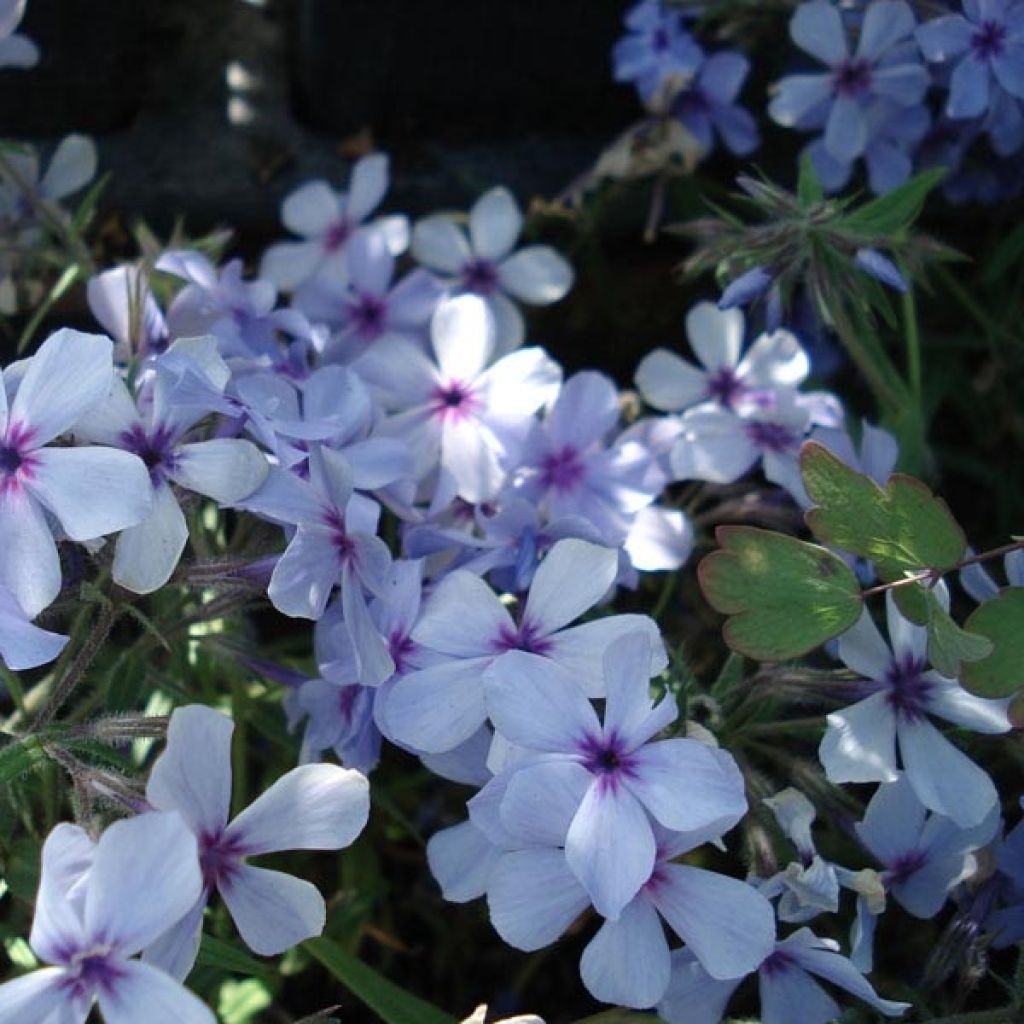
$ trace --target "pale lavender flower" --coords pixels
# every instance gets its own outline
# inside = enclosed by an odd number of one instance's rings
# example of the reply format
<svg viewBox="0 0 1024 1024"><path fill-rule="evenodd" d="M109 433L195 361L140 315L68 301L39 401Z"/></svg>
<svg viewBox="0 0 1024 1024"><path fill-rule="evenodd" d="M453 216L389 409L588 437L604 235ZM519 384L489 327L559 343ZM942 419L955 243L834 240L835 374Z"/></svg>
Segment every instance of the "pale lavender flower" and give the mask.
<svg viewBox="0 0 1024 1024"><path fill-rule="evenodd" d="M88 136L72 134L63 139L51 155L46 171L41 175L37 156L31 150L16 150L6 154L6 158L17 173L19 181L7 180L0 187L0 205L11 209L16 228L38 227L39 223L32 208L31 198L48 204L54 214L63 217L68 216L60 206L60 201L80 190L95 177L97 166L96 146Z"/></svg>
<svg viewBox="0 0 1024 1024"><path fill-rule="evenodd" d="M852 963L839 954L837 944L830 939L821 939L808 929L803 928L776 944L775 949L759 966L758 975L761 1004L760 1020L765 1024L828 1024L842 1015L841 1007L810 975L815 975L848 992L886 1016L901 1016L912 1004L882 999ZM713 978L688 949L673 953L672 977L666 994L657 1009L668 1024L718 1024L724 1017L726 1007L742 978L723 981Z"/></svg>
<svg viewBox="0 0 1024 1024"><path fill-rule="evenodd" d="M346 248L346 272L343 278L322 274L298 288L293 304L312 321L329 325L336 330L320 354L323 360L350 363L381 337L392 334L418 339L424 333L444 290L432 274L422 269L415 269L392 286L396 260L382 231L374 228L362 228L353 235Z"/></svg>
<svg viewBox="0 0 1024 1024"><path fill-rule="evenodd" d="M373 500L354 492L352 469L342 454L316 445L310 447L308 482L280 468L272 471L263 487L238 505L276 521L297 527L274 569L267 593L275 607L284 614L316 620L322 616L334 586L340 585L343 617L360 664L360 681L365 685L378 685L394 673L394 663L368 612L366 590L381 596L387 591L391 561L390 551L376 533L381 507Z"/></svg>
<svg viewBox="0 0 1024 1024"><path fill-rule="evenodd" d="M593 371L582 371L567 379L541 423L535 425L528 436L513 477L513 492L529 500L551 519L579 517L596 527L602 543L614 547L623 544L638 513L657 498L666 483L649 451L637 441L623 441L612 436L620 421L619 394L610 378Z"/></svg>
<svg viewBox="0 0 1024 1024"><path fill-rule="evenodd" d="M48 836L42 851L42 869L30 942L35 954L49 966L0 986L0 1020L4 1024L83 1023L96 1001L107 1024L133 1024L141 1020L158 1024L216 1024L213 1012L166 971L132 958L187 914L203 889L196 840L177 813L147 813L109 825L95 846L81 827L61 823Z"/></svg>
<svg viewBox="0 0 1024 1024"><path fill-rule="evenodd" d="M61 587L61 570L57 548L46 512L52 513L67 536L74 541L92 540L138 524L150 511L152 499L148 474L142 461L134 455L107 447L56 447L49 443L74 428L78 422L108 397L114 377L111 341L105 337L64 329L50 336L31 359L0 374L0 533L6 539L0 551L0 581L31 619L54 600Z"/></svg>
<svg viewBox="0 0 1024 1024"><path fill-rule="evenodd" d="M933 19L917 28L916 37L926 58L933 63L955 63L950 80L946 115L957 119L978 117L988 111L1003 91L1018 99L1024 99L1024 5L1016 0L964 0L962 14L951 14Z"/></svg>
<svg viewBox="0 0 1024 1024"><path fill-rule="evenodd" d="M667 829L679 832L725 831L738 821L747 808L742 777L730 755L695 740L678 738L649 742L676 718L679 710L671 696L652 706L648 688L653 654L649 634L632 632L604 647L603 676L597 688L606 694L603 724L584 693L595 689L594 684L554 662L523 651L511 651L496 661L485 676L488 711L498 733L513 745L540 756L538 762L513 773L505 799L509 800L517 779L535 794L521 803L522 816L503 809L505 827L514 837L534 823L539 828L545 812L543 793L569 793L575 808L564 840L566 864L600 914L615 921L651 877L656 861L656 840L650 817ZM675 782L687 778L685 788Z"/></svg>
<svg viewBox="0 0 1024 1024"><path fill-rule="evenodd" d="M42 665L54 660L67 644L69 637L46 630L32 624L13 594L4 587L0 585L0 659L11 671L20 671Z"/></svg>
<svg viewBox="0 0 1024 1024"><path fill-rule="evenodd" d="M996 734L1010 730L1006 701L980 698L967 693L957 682L927 669L927 630L908 621L900 614L890 591L886 593L888 630L893 649L887 645L866 608L857 624L839 637L839 658L863 679L867 696L850 707L830 714L819 754L829 780L835 782L893 782L897 780L897 749L907 780L924 807L949 818L963 829L980 825L999 799L989 775L948 741L928 720L932 714L979 733Z"/></svg>
<svg viewBox="0 0 1024 1024"><path fill-rule="evenodd" d="M1 0L0 5L0 68L11 68L28 69L34 67L39 59L39 51L37 45L27 37L15 32L24 15L27 0Z"/></svg>
<svg viewBox="0 0 1024 1024"><path fill-rule="evenodd" d="M485 582L468 571L458 570L444 577L433 591L411 636L418 644L447 658L444 662L411 673L396 682L382 711L387 733L415 750L430 752L447 751L473 734L486 719L485 674L511 652L528 652L531 657L575 672L583 685L601 687L600 660L606 646L639 629L647 634L651 652L643 667L657 673L667 662L654 621L639 615L613 615L565 629L606 595L617 574L618 558L613 550L570 538L555 544L537 569L517 622Z"/></svg>
<svg viewBox="0 0 1024 1024"><path fill-rule="evenodd" d="M140 266L126 266L103 271L90 279L87 286L87 300L92 314L103 328L115 341L115 362L124 363L135 357L143 359L166 350L170 338L165 318L151 291L147 276Z"/></svg>
<svg viewBox="0 0 1024 1024"><path fill-rule="evenodd" d="M613 72L616 81L634 83L641 97L646 99L656 92L664 81L671 76L691 77L701 65L703 53L696 40L683 26L681 12L667 8L658 0L642 0L627 12L624 21L629 32L614 45L612 52Z"/></svg>
<svg viewBox="0 0 1024 1024"><path fill-rule="evenodd" d="M705 153L710 153L714 148L714 137L716 133L729 151L738 156L750 155L760 144L760 134L753 116L735 101L749 72L750 66L748 59L740 53L732 51L722 51L710 55L703 63L694 81L673 100L671 111L698 141Z"/></svg>
<svg viewBox="0 0 1024 1024"><path fill-rule="evenodd" d="M739 309L721 310L711 303L703 301L691 309L686 318L686 335L701 367L694 366L668 349L658 348L647 354L636 369L635 382L640 394L649 405L662 411L679 412L706 402L712 402L726 409L738 409L752 393L797 387L805 380L810 370L809 359L795 336L785 329L761 335L742 353L745 321Z"/></svg>
<svg viewBox="0 0 1024 1024"><path fill-rule="evenodd" d="M149 399L138 405L119 376L112 376L112 389L103 404L78 420L74 430L75 437L127 451L139 457L147 467L151 493L151 511L141 522L123 531L116 542L112 573L115 581L135 593L151 593L165 584L178 564L188 538L188 526L171 483L228 505L250 496L264 482L270 467L264 454L249 441L231 438L187 440L198 422L208 414L210 406L175 401L180 397L182 374L199 377L214 402L220 398L230 373L217 353L215 339L181 339L154 362Z"/></svg>
<svg viewBox="0 0 1024 1024"><path fill-rule="evenodd" d="M315 886L294 876L249 865L246 858L286 850L338 850L351 844L366 825L369 809L369 785L361 773L329 764L303 765L285 774L229 824L232 782L231 757L232 720L201 704L176 708L170 719L166 748L153 766L146 792L148 801L157 809L177 811L195 838L190 856L181 858L202 869L200 884L185 903L186 914L171 930L147 937L145 959L182 978L190 971L198 949L203 909L215 888L220 894L245 943L260 955L275 955L323 930L327 908Z"/></svg>
<svg viewBox="0 0 1024 1024"><path fill-rule="evenodd" d="M872 0L865 12L855 52L851 53L839 8L824 0L812 0L797 7L790 23L790 34L795 44L829 67L827 73L788 76L778 83L776 95L769 108L769 115L783 126L800 128L824 126L823 143L829 155L837 161L851 161L862 155L870 140L871 127L865 112L880 97L900 106L911 107L920 103L929 83L929 75L920 61L913 38L916 21L912 8L902 0Z"/></svg>
<svg viewBox="0 0 1024 1024"><path fill-rule="evenodd" d="M1001 587L981 563L976 563L962 569L959 574L961 586L976 602L981 603L998 596ZM1004 571L1008 584L1012 587L1024 587L1024 550L1018 549L1006 555L1003 560Z"/></svg>
<svg viewBox="0 0 1024 1024"><path fill-rule="evenodd" d="M482 195L470 209L468 234L448 215L434 215L419 221L414 228L411 253L420 263L441 275L455 294L470 292L484 299L496 322L495 349L501 354L521 346L524 336L523 318L512 298L528 305L547 305L558 301L566 295L573 283L573 272L568 263L550 246L534 245L513 251L521 231L523 219L515 199L507 189L497 187Z"/></svg>
<svg viewBox="0 0 1024 1024"><path fill-rule="evenodd" d="M352 368L376 390L384 406L398 413L381 424L380 433L406 442L415 460L418 478L423 478L439 466L454 479L457 494L472 504L495 497L514 464L535 412L556 396L561 378L560 368L539 348L519 349L491 363L495 350L494 322L485 303L478 296L466 295L441 302L431 322L431 340L436 363L409 341L395 336L380 339Z"/></svg>
<svg viewBox="0 0 1024 1024"><path fill-rule="evenodd" d="M246 366L266 366L302 377L307 371L308 352L313 346L313 333L306 318L297 310L276 308L278 290L270 281L262 279L244 281L242 260L233 260L218 270L203 254L191 251L167 251L157 261L156 268L185 280L188 284L174 297L167 314L168 329L172 337L192 337L207 334L217 337L223 357ZM292 340L286 345L281 339L286 337Z"/></svg>
<svg viewBox="0 0 1024 1024"><path fill-rule="evenodd" d="M357 161L352 167L348 192L337 192L326 181L316 180L305 183L285 198L281 212L283 224L303 241L274 244L264 254L259 274L285 291L292 291L305 281L322 274L343 279L345 271L345 249L357 229L381 203L389 186L389 158L384 154L371 154ZM404 216L379 217L374 226L385 234L390 251L397 256L408 246L408 223Z"/></svg>
<svg viewBox="0 0 1024 1024"><path fill-rule="evenodd" d="M998 804L992 806L983 820L972 828L959 828L951 819L929 812L919 800L905 774L900 774L895 782L881 784L869 803L863 821L855 825L857 836L883 866L881 877L887 890L912 916L922 919L933 917L943 906L951 889L975 872L977 865L971 853L992 841L1000 829L1000 809Z"/></svg>
<svg viewBox="0 0 1024 1024"><path fill-rule="evenodd" d="M764 267L760 266L754 266L734 279L725 287L717 304L720 310L730 310L750 304L770 290L775 282L777 276Z"/></svg>

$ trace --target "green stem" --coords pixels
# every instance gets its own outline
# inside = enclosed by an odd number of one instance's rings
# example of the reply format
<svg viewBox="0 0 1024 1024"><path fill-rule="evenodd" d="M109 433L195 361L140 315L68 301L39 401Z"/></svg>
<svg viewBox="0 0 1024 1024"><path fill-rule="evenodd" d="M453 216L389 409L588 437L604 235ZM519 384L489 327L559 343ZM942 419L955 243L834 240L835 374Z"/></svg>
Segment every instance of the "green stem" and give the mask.
<svg viewBox="0 0 1024 1024"><path fill-rule="evenodd" d="M875 336L872 327L863 318L855 314L851 317L837 304L830 312L839 338L871 389L881 410L891 413L897 413L903 410L906 399L906 387L896 368Z"/></svg>
<svg viewBox="0 0 1024 1024"><path fill-rule="evenodd" d="M1020 1012L1011 1007L997 1009L957 1014L940 1018L934 1018L927 1024L1022 1024L1024 1017Z"/></svg>
<svg viewBox="0 0 1024 1024"><path fill-rule="evenodd" d="M907 362L907 370L909 382L918 410L923 409L922 367L919 329L915 298L912 286L904 292L902 301Z"/></svg>

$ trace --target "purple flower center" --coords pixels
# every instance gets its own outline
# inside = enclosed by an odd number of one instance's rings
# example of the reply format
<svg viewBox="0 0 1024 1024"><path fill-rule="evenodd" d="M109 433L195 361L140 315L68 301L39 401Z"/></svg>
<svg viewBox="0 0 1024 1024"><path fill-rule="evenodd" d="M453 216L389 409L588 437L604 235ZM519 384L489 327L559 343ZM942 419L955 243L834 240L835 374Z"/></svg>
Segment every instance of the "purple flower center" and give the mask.
<svg viewBox="0 0 1024 1024"><path fill-rule="evenodd" d="M910 877L922 868L927 863L927 857L923 851L915 849L899 855L888 867L888 874L891 884L902 884L908 881Z"/></svg>
<svg viewBox="0 0 1024 1024"><path fill-rule="evenodd" d="M0 445L0 473L8 475L16 473L23 464L22 456L18 449L12 446Z"/></svg>
<svg viewBox="0 0 1024 1024"><path fill-rule="evenodd" d="M242 860L243 850L238 843L225 837L223 833L201 835L199 839L199 856L201 870L205 886L209 890L230 882Z"/></svg>
<svg viewBox="0 0 1024 1024"><path fill-rule="evenodd" d="M97 992L109 992L123 973L111 956L109 949L95 949L73 956L71 965L75 972L67 974L63 983L77 998L87 999Z"/></svg>
<svg viewBox="0 0 1024 1024"><path fill-rule="evenodd" d="M352 227L347 218L342 217L329 226L323 237L324 248L329 252L333 253L337 251L344 245L351 233Z"/></svg>
<svg viewBox="0 0 1024 1024"><path fill-rule="evenodd" d="M477 294L486 295L494 291L498 284L498 276L497 269L493 262L483 259L475 259L466 264L463 268L462 277L463 284L466 289Z"/></svg>
<svg viewBox="0 0 1024 1024"><path fill-rule="evenodd" d="M388 638L389 653L395 664L395 675L402 674L407 671L410 666L410 660L417 646L410 636L399 631L393 631Z"/></svg>
<svg viewBox="0 0 1024 1024"><path fill-rule="evenodd" d="M745 386L732 368L722 366L707 378L707 396L723 406L731 407L745 390Z"/></svg>
<svg viewBox="0 0 1024 1024"><path fill-rule="evenodd" d="M835 95L863 99L867 97L871 90L872 82L872 73L870 63L863 58L854 57L845 59L835 69L833 75L833 90Z"/></svg>
<svg viewBox="0 0 1024 1024"><path fill-rule="evenodd" d="M347 724L351 724L354 709L362 687L356 685L344 686L340 691L338 698L338 711L343 721Z"/></svg>
<svg viewBox="0 0 1024 1024"><path fill-rule="evenodd" d="M548 453L543 456L540 467L541 482L545 488L551 488L563 492L571 491L580 484L585 474L585 467L576 448L570 445L565 445L560 449Z"/></svg>
<svg viewBox="0 0 1024 1024"><path fill-rule="evenodd" d="M651 44L654 51L659 52L664 52L670 47L670 38L667 29L663 26L659 26L654 32L651 39Z"/></svg>
<svg viewBox="0 0 1024 1024"><path fill-rule="evenodd" d="M769 976L777 975L785 972L791 969L794 962L792 956L785 951L777 949L762 962L759 970L764 972Z"/></svg>
<svg viewBox="0 0 1024 1024"><path fill-rule="evenodd" d="M584 767L597 777L598 785L604 788L615 788L623 778L631 778L635 773L634 762L622 738L613 732L605 736L589 736L580 742L578 747Z"/></svg>
<svg viewBox="0 0 1024 1024"><path fill-rule="evenodd" d="M757 447L768 452L784 453L792 449L796 443L796 439L786 427L779 423L768 421L750 421L745 427L748 438Z"/></svg>
<svg viewBox="0 0 1024 1024"><path fill-rule="evenodd" d="M502 653L513 650L542 655L548 653L551 649L551 643L541 632L537 626L527 620L519 625L516 630L503 629L494 645L496 650Z"/></svg>
<svg viewBox="0 0 1024 1024"><path fill-rule="evenodd" d="M373 339L380 335L384 329L387 311L387 305L385 301L377 296L362 292L356 302L348 306L348 313L358 334L365 338Z"/></svg>
<svg viewBox="0 0 1024 1024"><path fill-rule="evenodd" d="M442 418L462 419L467 416L479 405L470 386L460 381L450 381L445 386L436 388L431 396L430 409L433 414Z"/></svg>
<svg viewBox="0 0 1024 1024"><path fill-rule="evenodd" d="M8 429L6 438L0 441L0 494L17 486L19 480L31 475L36 462L30 447L32 432L19 424L12 424Z"/></svg>
<svg viewBox="0 0 1024 1024"><path fill-rule="evenodd" d="M348 535L343 516L336 510L332 510L324 516L324 523L331 532L330 540L338 555L339 563L344 566L354 557L355 551L354 543Z"/></svg>
<svg viewBox="0 0 1024 1024"><path fill-rule="evenodd" d="M908 654L894 659L886 673L885 682L889 689L888 700L895 712L908 720L912 721L925 717L929 695L933 687L931 682L922 676L927 666L924 661Z"/></svg>
<svg viewBox="0 0 1024 1024"><path fill-rule="evenodd" d="M122 432L119 436L119 441L124 449L137 455L144 463L149 471L151 482L155 485L176 468L177 460L173 445L173 433L167 426L156 426L148 435L141 424L135 424L128 430Z"/></svg>
<svg viewBox="0 0 1024 1024"><path fill-rule="evenodd" d="M1008 32L1004 23L989 19L982 22L979 28L973 35L971 41L971 46L977 58L987 60L999 56L1003 53Z"/></svg>

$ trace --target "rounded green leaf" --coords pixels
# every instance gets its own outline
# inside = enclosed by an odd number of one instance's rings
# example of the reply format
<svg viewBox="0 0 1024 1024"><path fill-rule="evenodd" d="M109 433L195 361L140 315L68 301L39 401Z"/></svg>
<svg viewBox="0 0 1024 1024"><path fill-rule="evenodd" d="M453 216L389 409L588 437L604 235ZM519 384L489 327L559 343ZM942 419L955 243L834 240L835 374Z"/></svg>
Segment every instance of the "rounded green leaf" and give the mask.
<svg viewBox="0 0 1024 1024"><path fill-rule="evenodd" d="M854 625L861 612L860 588L854 573L838 556L824 548L785 535L750 527L722 526L715 533L721 549L705 557L698 567L698 578L706 598L715 609L729 616L722 630L727 644L735 651L760 661L776 661L801 656Z"/></svg>
<svg viewBox="0 0 1024 1024"><path fill-rule="evenodd" d="M1024 685L1024 587L1005 588L998 596L983 603L969 616L964 625L967 630L987 638L993 645L992 653L983 659L965 664L961 676L962 684L972 693L987 697L1004 697L1013 694Z"/></svg>

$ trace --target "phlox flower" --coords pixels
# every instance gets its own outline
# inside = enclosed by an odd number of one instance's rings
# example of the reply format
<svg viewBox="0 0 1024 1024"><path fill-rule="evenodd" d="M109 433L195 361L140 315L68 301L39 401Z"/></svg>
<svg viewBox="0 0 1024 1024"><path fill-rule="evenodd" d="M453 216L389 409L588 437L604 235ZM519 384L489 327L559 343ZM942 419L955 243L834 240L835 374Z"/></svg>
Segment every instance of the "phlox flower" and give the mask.
<svg viewBox="0 0 1024 1024"><path fill-rule="evenodd" d="M513 772L502 807L504 827L514 836L541 827L545 810L543 794L559 791L575 806L564 839L566 864L600 914L615 921L653 873L658 849L651 817L663 828L679 832L727 831L744 814L747 806L741 774L729 754L695 740L678 738L649 742L679 715L671 697L652 707L648 689L652 654L649 636L633 632L604 647L602 691L606 694L603 723L584 693L595 688L558 664L517 650L497 660L485 677L488 709L497 733L540 759ZM526 789L514 812L507 803L518 786Z"/></svg>
<svg viewBox="0 0 1024 1024"><path fill-rule="evenodd" d="M24 15L27 0L1 0L0 5L0 68L16 68L27 69L35 66L39 58L39 50L35 43L27 37L15 32Z"/></svg>
<svg viewBox="0 0 1024 1024"><path fill-rule="evenodd" d="M721 310L706 301L692 308L686 318L687 337L700 366L694 366L670 350L659 348L647 354L636 369L635 384L646 403L661 411L679 412L708 401L727 409L738 409L753 392L798 387L811 371L809 359L795 336L787 331L781 330L759 336L741 357L744 334L744 315L737 309Z"/></svg>
<svg viewBox="0 0 1024 1024"><path fill-rule="evenodd" d="M284 291L292 291L304 282L320 274L343 279L345 274L345 249L356 230L381 203L389 185L389 158L384 154L371 154L356 161L351 169L348 192L338 192L322 179L305 183L288 195L282 204L281 215L285 227L303 240L278 243L269 247L263 257L259 274ZM379 217L373 226L384 232L391 252L397 255L408 246L408 223L404 216Z"/></svg>
<svg viewBox="0 0 1024 1024"><path fill-rule="evenodd" d="M112 343L105 337L64 329L50 336L30 360L0 373L0 534L5 538L0 553L0 586L7 588L30 619L53 601L61 588L60 560L46 512L52 513L68 538L77 541L92 540L138 524L150 511L152 499L147 468L137 456L106 447L57 447L49 443L75 428L78 421L109 396L113 380Z"/></svg>
<svg viewBox="0 0 1024 1024"><path fill-rule="evenodd" d="M187 284L173 299L167 313L168 331L175 338L212 334L217 338L222 356L244 366L269 366L282 372L302 376L308 371L308 352L313 346L312 330L306 318L297 310L276 308L277 288L265 279L243 280L243 262L237 258L219 269L200 253L192 251L167 251L157 260L156 269L185 280ZM281 343L282 335L293 339L287 346Z"/></svg>
<svg viewBox="0 0 1024 1024"><path fill-rule="evenodd" d="M623 543L638 512L658 498L666 482L646 448L641 443L611 438L620 421L619 394L610 378L593 371L583 371L568 378L544 418L529 433L513 478L513 489L555 520L576 516L594 525L603 543L613 547Z"/></svg>
<svg viewBox="0 0 1024 1024"><path fill-rule="evenodd" d="M703 61L703 53L695 38L684 28L681 11L666 8L659 0L642 0L626 12L625 22L628 33L614 45L612 52L613 73L616 81L630 81L634 83L641 97L647 100L671 76L691 77Z"/></svg>
<svg viewBox="0 0 1024 1024"><path fill-rule="evenodd" d="M96 176L97 156L95 145L89 137L78 134L71 134L62 139L52 154L45 171L41 176L38 158L33 152L17 150L5 155L17 173L19 182L5 181L0 188L0 208L8 208L16 227L37 226L30 198L49 204L53 213L62 217L68 216L59 206L60 201L80 190ZM0 55L4 42L0 39ZM30 195L23 193L26 186Z"/></svg>
<svg viewBox="0 0 1024 1024"><path fill-rule="evenodd" d="M123 266L104 271L91 278L87 286L87 300L93 316L115 343L115 362L126 363L133 357L144 358L166 351L169 340L169 334L165 318L151 291L147 276L139 266Z"/></svg>
<svg viewBox="0 0 1024 1024"><path fill-rule="evenodd" d="M137 405L124 382L115 374L107 401L77 422L74 432L78 438L119 448L138 456L147 467L152 498L151 511L140 523L121 532L116 544L112 572L115 582L137 593L151 593L167 582L179 561L188 538L188 527L171 484L227 504L238 502L256 490L267 476L269 465L265 456L249 441L231 438L185 440L209 410L205 405L175 401L180 395L181 373L199 378L216 401L227 383L230 371L217 354L214 338L178 340L153 366L154 374L148 400Z"/></svg>
<svg viewBox="0 0 1024 1024"><path fill-rule="evenodd" d="M886 889L912 916L922 919L933 917L944 906L950 889L974 872L975 865L969 853L991 843L1000 829L1000 808L995 804L980 823L970 828L960 828L949 818L929 812L921 802L904 774L900 774L895 782L882 783L869 803L863 821L855 825L857 836L883 866L881 877Z"/></svg>
<svg viewBox="0 0 1024 1024"><path fill-rule="evenodd" d="M790 35L796 45L829 67L828 73L793 75L781 80L769 109L770 117L783 126L802 128L824 126L823 145L833 160L848 162L862 156L871 138L871 125L866 114L869 106L881 97L901 107L913 107L921 101L929 83L928 72L921 63L913 37L916 20L910 5L900 0L873 0L865 11L856 49L851 54L840 10L825 0L813 0L799 5L790 22Z"/></svg>
<svg viewBox="0 0 1024 1024"><path fill-rule="evenodd" d="M336 330L321 352L321 358L326 361L351 362L372 344L385 335L396 334L417 339L424 333L442 293L442 287L431 274L421 268L415 269L392 286L396 260L382 231L374 228L362 228L354 234L346 247L346 272L343 278L322 273L299 288L292 303L313 322L326 324Z"/></svg>
<svg viewBox="0 0 1024 1024"><path fill-rule="evenodd" d="M931 118L927 109L921 106L906 107L883 99L871 105L864 114L867 125L868 139L861 155L865 163L869 188L874 194L884 194L904 184L912 174L914 166L914 151L927 135L931 126ZM815 172L825 192L834 193L841 191L849 182L858 158L850 159L835 158L829 151L823 139L817 139L806 148Z"/></svg>
<svg viewBox="0 0 1024 1024"><path fill-rule="evenodd" d="M901 1016L912 1004L882 999L854 965L838 952L838 945L832 940L819 938L807 928L802 928L779 942L757 969L761 1007L760 1020L765 1024L828 1024L842 1015L841 1007L811 976L816 976L848 992L886 1016ZM724 1017L727 1004L742 979L716 980L688 949L673 953L672 976L666 995L658 1006L658 1013L669 1024L718 1024Z"/></svg>
<svg viewBox="0 0 1024 1024"><path fill-rule="evenodd" d="M381 435L400 439L408 445L416 463L417 476L423 478L439 466L453 478L458 496L473 504L496 496L519 454L534 413L557 395L562 372L541 348L531 347L513 352L491 363L495 352L494 321L481 298L468 295L441 302L431 322L431 341L436 363L411 342L396 336L381 338L352 368L375 389L384 407L396 413L380 426Z"/></svg>
<svg viewBox="0 0 1024 1024"><path fill-rule="evenodd" d="M483 580L466 570L457 570L445 576L432 592L410 637L423 647L444 656L444 661L410 673L395 682L381 711L388 735L417 751L438 752L449 750L471 736L488 717L485 683L488 672L511 652L527 652L531 659L560 663L564 670L573 670L585 685L601 687L600 658L606 646L639 629L649 636L648 659L643 668L653 673L662 670L667 660L653 620L641 615L614 615L566 628L605 596L617 575L618 559L613 550L568 538L555 544L537 569L517 621Z"/></svg>
<svg viewBox="0 0 1024 1024"><path fill-rule="evenodd" d="M0 585L0 659L11 671L20 671L45 664L55 659L67 644L69 637L49 631L33 625L12 593Z"/></svg>
<svg viewBox="0 0 1024 1024"><path fill-rule="evenodd" d="M980 603L998 596L1001 588L982 564L976 563L961 570L959 576L962 587L974 600ZM1004 570L1008 584L1013 587L1024 587L1024 549L1018 549L1007 554L1003 559Z"/></svg>
<svg viewBox="0 0 1024 1024"><path fill-rule="evenodd" d="M1024 100L1024 5L1016 0L963 0L962 12L934 18L917 28L916 36L927 61L954 64L949 84L949 95L945 113L949 118L976 118L995 106L1001 94Z"/></svg>
<svg viewBox="0 0 1024 1024"><path fill-rule="evenodd" d="M563 299L573 284L573 274L570 265L549 245L533 245L513 251L521 231L523 219L515 199L506 188L497 187L482 195L470 210L468 235L450 216L438 214L420 220L414 227L411 251L416 260L440 275L454 293L470 292L483 298L496 321L495 347L497 352L506 353L521 346L524 336L523 318L512 298L528 305L548 305Z"/></svg>
<svg viewBox="0 0 1024 1024"><path fill-rule="evenodd" d="M760 134L753 116L735 101L750 70L749 60L739 52L721 51L708 56L701 65L695 79L676 96L672 103L671 111L698 141L705 153L710 153L714 148L716 134L720 137L726 148L737 156L747 156L760 146Z"/></svg>
<svg viewBox="0 0 1024 1024"><path fill-rule="evenodd" d="M344 624L349 631L360 667L360 681L365 685L378 685L394 673L394 663L368 612L366 593L386 594L392 558L386 544L376 534L381 508L376 502L354 491L352 469L343 455L328 448L314 445L310 447L308 481L280 468L272 471L263 487L239 506L281 523L296 526L288 546L274 568L268 590L271 602L283 614L317 620L323 615L333 588L340 584Z"/></svg>
<svg viewBox="0 0 1024 1024"><path fill-rule="evenodd" d="M998 872L995 882L999 890L1000 900L998 905L987 913L984 922L985 931L991 935L993 948L1003 949L1024 939L1024 821L1018 821L1017 825L1004 836L996 851L996 861Z"/></svg>
<svg viewBox="0 0 1024 1024"><path fill-rule="evenodd" d="M839 637L838 658L862 678L868 696L850 707L831 714L818 754L830 782L896 782L901 765L908 783L925 808L949 818L963 829L981 824L999 800L990 776L948 741L928 719L932 714L974 731L989 734L1005 733L1010 727L1005 700L990 700L969 695L956 681L927 668L927 630L908 621L900 613L890 592L886 593L888 630L893 648L887 645L866 608L856 625Z"/></svg>
<svg viewBox="0 0 1024 1024"><path fill-rule="evenodd" d="M338 850L351 844L365 826L370 806L367 778L355 771L328 764L303 765L285 774L232 821L228 821L232 789L231 740L234 724L224 715L203 705L177 707L170 718L165 750L153 765L146 791L147 800L157 809L177 811L195 838L191 856L182 858L201 869L201 885L184 904L187 912L174 927L145 941L145 959L182 979L190 970L198 950L203 910L214 889L218 890L245 943L260 955L275 955L322 931L326 916L325 902L313 884L292 876L247 864L248 857L288 850Z"/></svg>
<svg viewBox="0 0 1024 1024"><path fill-rule="evenodd" d="M56 826L43 845L41 874L30 943L38 958L51 965L0 986L0 1021L4 1024L84 1024L95 1001L107 1024L137 1024L141 1019L154 1024L215 1024L215 1015L166 971L132 958L185 915L203 889L195 839L177 813L147 813L109 825L95 845L80 827L66 823Z"/></svg>

